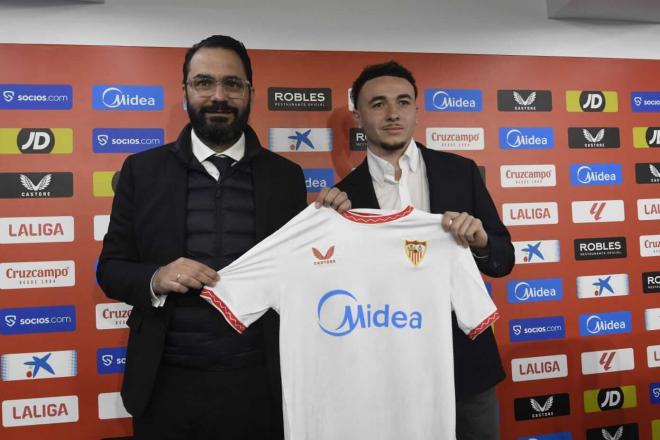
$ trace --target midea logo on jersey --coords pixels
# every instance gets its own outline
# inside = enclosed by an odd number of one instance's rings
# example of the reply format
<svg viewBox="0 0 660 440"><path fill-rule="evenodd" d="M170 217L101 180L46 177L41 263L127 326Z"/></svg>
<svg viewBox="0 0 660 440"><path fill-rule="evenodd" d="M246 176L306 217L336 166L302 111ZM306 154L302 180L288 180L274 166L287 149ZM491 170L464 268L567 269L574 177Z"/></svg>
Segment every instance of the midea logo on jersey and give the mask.
<svg viewBox="0 0 660 440"><path fill-rule="evenodd" d="M377 306L370 304L361 304L353 294L344 290L332 290L321 297L317 307L318 324L322 331L331 336L345 336L357 329L366 330L364 329L383 328L402 329L406 328L415 329L422 329L422 314L417 311L406 311L393 309L389 303L381 306Z"/></svg>
<svg viewBox="0 0 660 440"><path fill-rule="evenodd" d="M432 112L438 111L445 112L482 112L482 94L481 90L475 89L425 89L425 110Z"/></svg>
<svg viewBox="0 0 660 440"><path fill-rule="evenodd" d="M611 164L570 164L571 180L571 184L584 186L591 185L617 185L622 183L622 172L620 164L613 163Z"/></svg>
<svg viewBox="0 0 660 440"><path fill-rule="evenodd" d="M660 112L660 92L631 92L631 104L633 112Z"/></svg>
<svg viewBox="0 0 660 440"><path fill-rule="evenodd" d="M268 87L268 108L272 111L330 111L332 108L331 88L296 88Z"/></svg>
<svg viewBox="0 0 660 440"><path fill-rule="evenodd" d="M595 314L581 314L579 318L580 326L580 336L589 336L610 334L619 333L629 333L632 329L632 318L630 312L624 311L622 312L615 312Z"/></svg>
<svg viewBox="0 0 660 440"><path fill-rule="evenodd" d="M629 424L608 426L604 427L599 427L587 430L586 440L639 440L638 426L637 423L631 423Z"/></svg>
<svg viewBox="0 0 660 440"><path fill-rule="evenodd" d="M553 129L549 127L501 127L499 130L500 149L510 150L533 149L552 149L554 146L554 136Z"/></svg>
<svg viewBox="0 0 660 440"><path fill-rule="evenodd" d="M93 151L96 153L130 153L143 151L164 144L164 130L160 128L93 128L92 139Z"/></svg>
<svg viewBox="0 0 660 440"><path fill-rule="evenodd" d="M522 342L531 340L562 339L565 337L565 328L564 317L559 316L549 317L510 320L510 338L511 342Z"/></svg>
<svg viewBox="0 0 660 440"><path fill-rule="evenodd" d="M0 84L0 110L4 109L25 110L68 110L72 108L73 97L72 96L72 86L68 85L35 85L13 84Z"/></svg>
<svg viewBox="0 0 660 440"><path fill-rule="evenodd" d="M93 108L97 110L162 110L164 105L164 94L162 86L139 86L117 85L99 85L93 87Z"/></svg>
<svg viewBox="0 0 660 440"><path fill-rule="evenodd" d="M553 301L561 300L563 296L562 278L549 278L545 279L515 280L507 282L507 294L509 303L530 302Z"/></svg>

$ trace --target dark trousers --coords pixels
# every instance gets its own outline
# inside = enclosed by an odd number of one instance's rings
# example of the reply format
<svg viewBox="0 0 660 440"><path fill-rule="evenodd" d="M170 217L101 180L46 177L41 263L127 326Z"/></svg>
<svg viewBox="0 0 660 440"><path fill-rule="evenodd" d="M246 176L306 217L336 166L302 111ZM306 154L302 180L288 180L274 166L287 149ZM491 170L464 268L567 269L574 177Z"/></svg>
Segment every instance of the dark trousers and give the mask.
<svg viewBox="0 0 660 440"><path fill-rule="evenodd" d="M457 440L499 440L499 408L494 386L478 394L457 401L456 410L456 436Z"/></svg>
<svg viewBox="0 0 660 440"><path fill-rule="evenodd" d="M281 414L271 414L271 394L265 366L249 367L224 371L205 371L165 366L161 366L155 388L149 406L143 415L133 418L134 440L251 440L272 439L273 424L277 424Z"/></svg>

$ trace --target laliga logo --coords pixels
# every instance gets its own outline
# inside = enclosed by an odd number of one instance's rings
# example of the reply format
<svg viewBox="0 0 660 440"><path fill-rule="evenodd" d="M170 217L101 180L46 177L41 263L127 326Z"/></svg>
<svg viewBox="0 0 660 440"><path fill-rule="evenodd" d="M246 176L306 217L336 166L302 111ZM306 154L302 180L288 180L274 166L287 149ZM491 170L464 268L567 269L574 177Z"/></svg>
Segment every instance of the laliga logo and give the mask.
<svg viewBox="0 0 660 440"><path fill-rule="evenodd" d="M102 97L102 101L105 106L109 108L116 108L122 105L122 96L123 92L119 89L114 87L110 87L103 92ZM106 99L106 97L110 92L112 92L110 95L111 100L109 103Z"/></svg>
<svg viewBox="0 0 660 440"><path fill-rule="evenodd" d="M8 327L12 327L15 325L16 321L16 315L6 315L5 318L5 322Z"/></svg>
<svg viewBox="0 0 660 440"><path fill-rule="evenodd" d="M382 328L393 327L397 329L408 327L412 329L420 329L422 325L422 316L420 312L414 311L409 313L399 310L392 311L390 305L386 304L381 308L374 307L370 304L360 304L354 295L344 290L332 290L321 297L317 307L318 324L322 331L331 336L343 336L353 332L356 328L369 329L373 327Z"/></svg>
<svg viewBox="0 0 660 440"><path fill-rule="evenodd" d="M433 96L432 101L434 106L438 109L443 110L448 108L450 104L450 99L449 94L443 91L437 91ZM441 95L442 101L439 105L437 102L437 99L439 95L440 97Z"/></svg>
<svg viewBox="0 0 660 440"><path fill-rule="evenodd" d="M507 143L510 147L515 148L519 147L522 143L522 134L520 130L515 129L513 130L509 130L507 133L506 137ZM513 137L513 141L512 143L511 137L512 139L512 135L516 137Z"/></svg>
<svg viewBox="0 0 660 440"><path fill-rule="evenodd" d="M109 354L107 354L102 356L102 361L103 365L107 367L111 365L113 362L113 355Z"/></svg>
<svg viewBox="0 0 660 440"><path fill-rule="evenodd" d="M15 92L13 91L4 91L3 94L3 98L4 98L6 102L12 102L14 98L15 94Z"/></svg>
<svg viewBox="0 0 660 440"><path fill-rule="evenodd" d="M642 98L638 96L634 98L634 101L635 105L639 106L642 105Z"/></svg>
<svg viewBox="0 0 660 440"><path fill-rule="evenodd" d="M107 144L108 139L108 135L98 135L97 138L99 145L104 146Z"/></svg>

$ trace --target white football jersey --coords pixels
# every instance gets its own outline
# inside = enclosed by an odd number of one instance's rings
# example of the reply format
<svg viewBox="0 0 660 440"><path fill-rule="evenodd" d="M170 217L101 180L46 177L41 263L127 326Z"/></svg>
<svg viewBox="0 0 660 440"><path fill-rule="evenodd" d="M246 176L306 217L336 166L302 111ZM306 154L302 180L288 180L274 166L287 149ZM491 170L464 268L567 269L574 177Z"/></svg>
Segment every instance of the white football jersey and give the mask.
<svg viewBox="0 0 660 440"><path fill-rule="evenodd" d="M469 250L460 246L440 225L442 216L408 208L401 211L360 210L338 214L333 209L310 206L280 229L222 270L216 287L203 289L202 296L221 312L239 333L273 307L280 315L280 348L285 438L291 440L380 440L455 439L455 411L451 311L455 310L460 328L473 339L499 317Z"/></svg>

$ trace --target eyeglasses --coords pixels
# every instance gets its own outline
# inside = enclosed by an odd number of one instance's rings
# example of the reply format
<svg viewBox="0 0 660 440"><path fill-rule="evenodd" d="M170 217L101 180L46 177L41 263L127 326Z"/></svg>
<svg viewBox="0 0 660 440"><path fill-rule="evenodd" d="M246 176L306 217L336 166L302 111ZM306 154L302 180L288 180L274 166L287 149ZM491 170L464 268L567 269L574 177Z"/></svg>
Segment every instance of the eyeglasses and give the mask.
<svg viewBox="0 0 660 440"><path fill-rule="evenodd" d="M211 77L196 77L185 82L186 84L192 88L199 96L206 97L210 97L215 93L217 86L221 87L224 94L227 98L234 99L240 99L244 97L251 86L249 81L234 77L227 77L217 80Z"/></svg>

